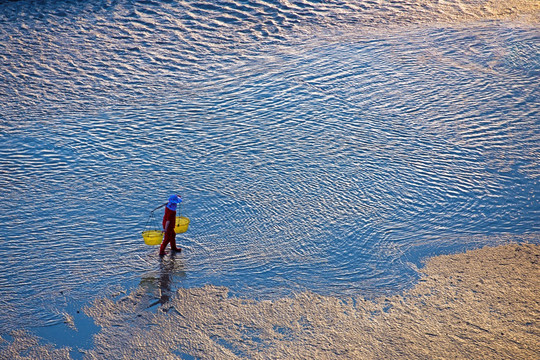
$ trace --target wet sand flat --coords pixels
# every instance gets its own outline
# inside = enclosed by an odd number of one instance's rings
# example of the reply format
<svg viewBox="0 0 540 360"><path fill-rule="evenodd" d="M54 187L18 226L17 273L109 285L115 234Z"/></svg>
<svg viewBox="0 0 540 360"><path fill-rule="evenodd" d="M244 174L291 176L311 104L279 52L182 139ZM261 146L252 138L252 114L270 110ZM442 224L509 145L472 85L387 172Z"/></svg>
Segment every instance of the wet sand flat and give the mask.
<svg viewBox="0 0 540 360"><path fill-rule="evenodd" d="M462 359L534 359L540 356L540 246L531 244L511 244L431 258L421 270L422 276L416 286L403 294L371 300L358 299L343 299L307 292L271 301L259 301L228 296L228 288L211 286L178 290L176 296L154 313L145 310L152 299L140 288L118 300L99 298L86 311L102 329L95 337L94 348L85 354L85 359L182 359L186 354L204 359ZM11 341L4 340L0 347L0 358L69 358L69 351L40 345L35 338L23 332L15 332Z"/></svg>

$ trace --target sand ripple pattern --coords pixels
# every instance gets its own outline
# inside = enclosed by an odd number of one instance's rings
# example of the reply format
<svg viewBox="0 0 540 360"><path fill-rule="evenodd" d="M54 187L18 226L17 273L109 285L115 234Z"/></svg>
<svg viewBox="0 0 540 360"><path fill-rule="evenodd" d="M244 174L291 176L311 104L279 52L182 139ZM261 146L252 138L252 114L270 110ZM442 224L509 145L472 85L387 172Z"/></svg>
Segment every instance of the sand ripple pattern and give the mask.
<svg viewBox="0 0 540 360"><path fill-rule="evenodd" d="M509 235L525 238L540 231L538 89L540 65L537 17L538 2L440 1L312 1L122 1L79 2L0 2L0 6L0 102L0 290L0 327L61 322L56 311L116 286L133 286L159 280L156 249L144 247L139 236L149 211L175 190L186 197L182 210L192 221L190 231L178 239L186 251L179 257L171 278L174 286L193 287L209 284L229 287L232 293L266 298L307 290L341 296L393 293L411 285L422 257L509 240ZM527 15L530 20L510 21L513 15Z"/></svg>

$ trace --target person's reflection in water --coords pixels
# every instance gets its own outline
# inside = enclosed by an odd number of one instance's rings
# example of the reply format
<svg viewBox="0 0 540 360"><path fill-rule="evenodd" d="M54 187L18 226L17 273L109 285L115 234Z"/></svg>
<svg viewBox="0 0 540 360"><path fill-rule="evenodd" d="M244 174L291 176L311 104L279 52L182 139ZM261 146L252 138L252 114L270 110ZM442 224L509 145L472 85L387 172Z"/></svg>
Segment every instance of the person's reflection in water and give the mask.
<svg viewBox="0 0 540 360"><path fill-rule="evenodd" d="M167 303L174 294L174 280L178 278L183 278L186 276L183 264L180 259L177 259L174 254L167 258L161 258L159 266L159 277L153 279L157 281L158 289L159 299L148 306L150 308L156 305L163 305Z"/></svg>

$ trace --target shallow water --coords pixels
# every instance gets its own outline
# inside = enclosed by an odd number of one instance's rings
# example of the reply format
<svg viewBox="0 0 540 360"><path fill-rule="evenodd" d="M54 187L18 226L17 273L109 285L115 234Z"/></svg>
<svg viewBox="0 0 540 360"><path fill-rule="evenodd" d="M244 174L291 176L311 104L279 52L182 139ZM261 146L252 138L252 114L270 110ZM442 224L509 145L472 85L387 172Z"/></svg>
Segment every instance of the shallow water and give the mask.
<svg viewBox="0 0 540 360"><path fill-rule="evenodd" d="M334 296L371 296L404 290L414 283L422 259L429 256L515 240L537 242L540 228L539 182L539 100L540 50L538 24L520 19L498 19L491 13L441 4L425 9L420 2L205 2L99 1L89 2L0 2L0 99L0 304L0 334L18 328L63 324L66 315L99 295L142 285L162 300L163 290L209 284L229 287L233 294L257 298L274 298L307 289ZM145 246L140 235L150 211L175 191L184 197L182 212L191 219L190 231L178 237L184 253L160 265L156 249Z"/></svg>

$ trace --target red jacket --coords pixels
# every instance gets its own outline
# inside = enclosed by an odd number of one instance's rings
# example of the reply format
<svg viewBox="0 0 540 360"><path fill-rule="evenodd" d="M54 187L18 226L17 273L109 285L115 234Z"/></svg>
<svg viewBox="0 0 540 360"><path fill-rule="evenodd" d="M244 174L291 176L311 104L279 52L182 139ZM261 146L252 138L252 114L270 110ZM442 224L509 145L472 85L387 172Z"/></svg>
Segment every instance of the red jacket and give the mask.
<svg viewBox="0 0 540 360"><path fill-rule="evenodd" d="M176 211L170 210L169 208L165 207L165 211L162 224L164 229L167 221L170 221L169 228L168 226L167 232L170 233L174 233L175 224L176 218Z"/></svg>

